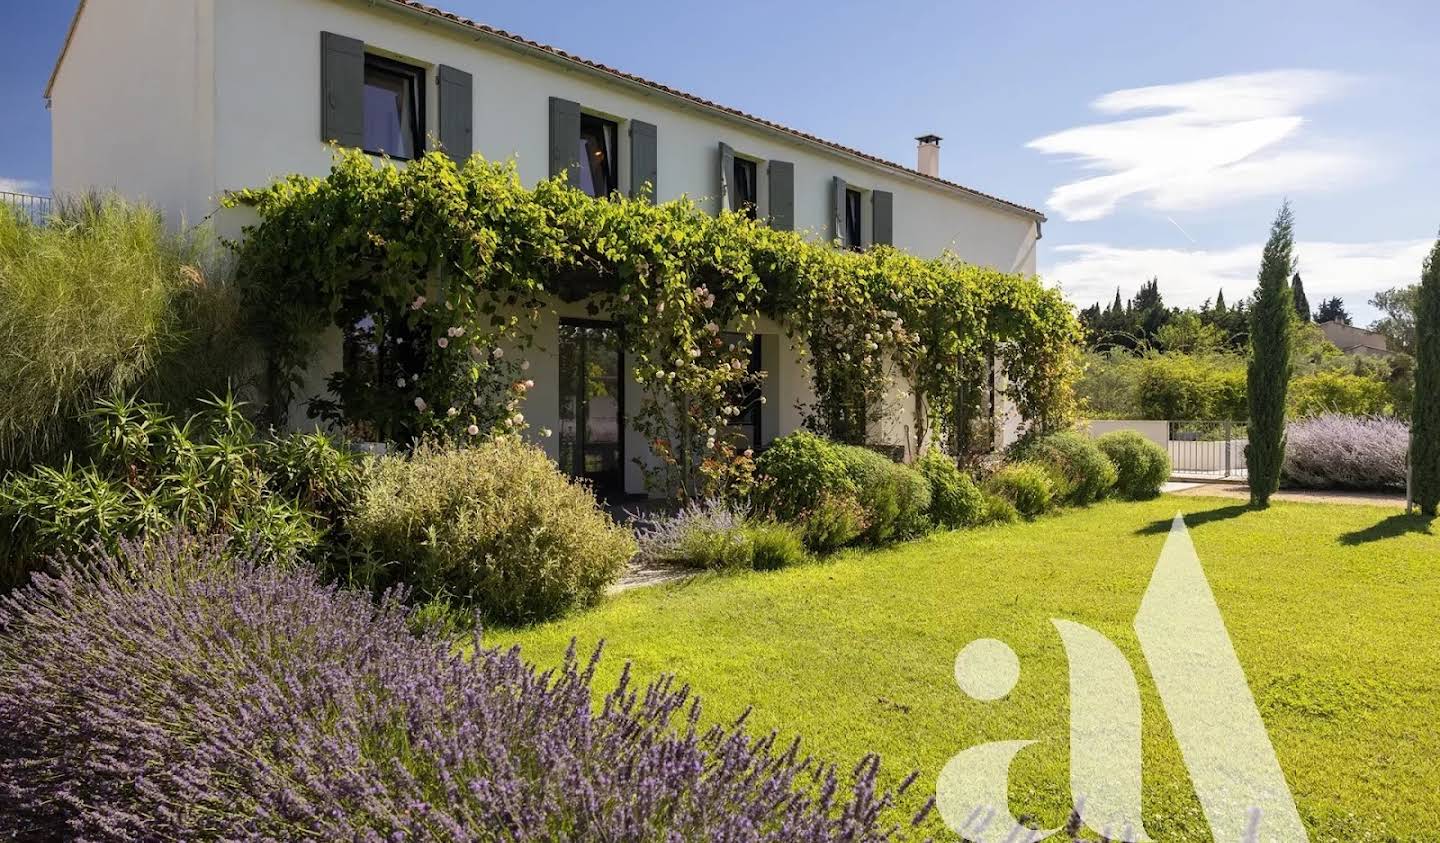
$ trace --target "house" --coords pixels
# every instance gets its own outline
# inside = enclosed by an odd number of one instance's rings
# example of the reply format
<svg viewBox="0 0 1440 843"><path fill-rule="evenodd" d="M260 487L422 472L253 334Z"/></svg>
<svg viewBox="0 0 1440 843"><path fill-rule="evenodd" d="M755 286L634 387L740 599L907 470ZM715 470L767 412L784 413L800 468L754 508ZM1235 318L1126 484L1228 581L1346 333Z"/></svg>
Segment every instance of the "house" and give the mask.
<svg viewBox="0 0 1440 843"><path fill-rule="evenodd" d="M1364 356L1390 357L1393 353L1389 350L1387 338L1381 333L1356 327L1337 321L1320 322L1318 326L1327 339L1347 354L1354 354Z"/></svg>
<svg viewBox="0 0 1440 843"><path fill-rule="evenodd" d="M950 250L969 262L1011 272L1033 273L1043 214L939 177L940 137L919 136L916 168L907 167L409 0L82 0L45 93L52 117L54 191L61 194L99 188L154 202L173 220L213 219L219 234L238 235L246 211L217 211L218 199L230 190L260 186L289 173L328 173L333 141L403 161L438 143L457 159L475 151L490 159L514 159L527 185L566 171L572 184L596 196L649 191L660 201L686 195L713 209L737 209L778 226L857 249L884 242L925 257ZM584 303L557 303L538 344L554 351L532 363L535 383L524 410L534 426L558 431L545 445L565 466L612 488L638 492L644 477L629 459L647 446L624 422L639 400L616 344L616 326L588 321ZM758 446L799 426L809 393L803 367L778 324L763 324L753 365L765 370L764 397L743 419L749 440ZM601 361L610 389L597 399L561 382L562 361ZM894 408L870 433L878 443L904 443L913 410L897 384ZM316 363L312 395L344 358L338 330L327 358Z"/></svg>

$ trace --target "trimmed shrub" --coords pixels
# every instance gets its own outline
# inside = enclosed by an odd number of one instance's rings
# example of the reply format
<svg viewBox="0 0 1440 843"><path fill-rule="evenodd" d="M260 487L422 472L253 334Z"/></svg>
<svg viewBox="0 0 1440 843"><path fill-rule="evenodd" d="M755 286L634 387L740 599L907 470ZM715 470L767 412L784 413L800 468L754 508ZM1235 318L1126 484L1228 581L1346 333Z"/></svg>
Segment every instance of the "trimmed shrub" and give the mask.
<svg viewBox="0 0 1440 843"><path fill-rule="evenodd" d="M983 524L1007 524L1016 522L1021 519L1020 513L1008 499L992 492L982 492L983 506L980 517Z"/></svg>
<svg viewBox="0 0 1440 843"><path fill-rule="evenodd" d="M979 523L983 520L984 499L980 489L969 475L959 469L952 459L933 448L917 461L916 466L929 483L931 494L930 519L940 527L954 529Z"/></svg>
<svg viewBox="0 0 1440 843"><path fill-rule="evenodd" d="M1041 463L1021 461L1004 465L986 480L986 490L1010 502L1023 517L1032 518L1045 513L1052 505L1055 499L1055 490L1050 469Z"/></svg>
<svg viewBox="0 0 1440 843"><path fill-rule="evenodd" d="M865 509L869 526L865 533L865 540L877 544L923 534L931 528L928 513L931 503L929 484L918 471L898 463L871 449L860 446L836 445L836 450L845 466L848 476L858 490L858 499Z"/></svg>
<svg viewBox="0 0 1440 843"><path fill-rule="evenodd" d="M709 570L736 570L753 568L755 551L750 534L745 529L719 530L700 527L685 532L678 548L679 561L689 566Z"/></svg>
<svg viewBox="0 0 1440 843"><path fill-rule="evenodd" d="M771 521L757 521L746 525L745 533L753 550L753 567L757 570L774 570L804 563L809 559L800 530L792 525Z"/></svg>
<svg viewBox="0 0 1440 843"><path fill-rule="evenodd" d="M806 547L816 553L829 553L855 541L866 532L869 524L867 511L853 492L828 492L823 492L813 507L801 513L797 520L800 526L802 539Z"/></svg>
<svg viewBox="0 0 1440 843"><path fill-rule="evenodd" d="M1392 409L1392 397L1387 383L1376 378L1352 373L1333 371L1322 371L1296 377L1290 382L1288 399L1290 416L1304 418L1326 414L1365 416L1382 414Z"/></svg>
<svg viewBox="0 0 1440 843"><path fill-rule="evenodd" d="M1118 481L1117 468L1089 437L1075 432L1062 432L1024 440L1016 450L1016 457L1049 466L1055 483L1057 497L1068 503L1084 506L1105 497Z"/></svg>
<svg viewBox="0 0 1440 843"><path fill-rule="evenodd" d="M1111 462L1117 471L1116 491L1122 497L1133 500L1140 500L1152 498L1159 494L1160 487L1169 479L1171 468L1169 456L1165 450L1135 431L1122 430L1108 433L1096 439L1096 445Z"/></svg>
<svg viewBox="0 0 1440 843"><path fill-rule="evenodd" d="M1285 459L1283 476L1287 484L1309 488L1404 489L1406 482L1406 464L1410 435L1409 427L1402 421L1386 417L1363 417L1329 414L1291 423L1287 426Z"/></svg>
<svg viewBox="0 0 1440 843"><path fill-rule="evenodd" d="M759 457L756 465L762 481L757 490L757 499L761 508L783 521L794 521L804 512L816 509L825 493L840 495L858 492L834 444L810 432L801 430L776 439Z"/></svg>
<svg viewBox="0 0 1440 843"><path fill-rule="evenodd" d="M741 720L727 727L700 728L700 702L669 676L635 688L627 668L607 695L592 687L599 651L585 664L571 653L557 670L540 673L513 651L486 649L476 636L473 655L456 653L453 638L410 633L400 604L320 585L311 572L245 564L219 564L215 545L170 541L146 553L128 545L119 556L66 566L59 580L41 575L32 586L0 600L0 819L0 838L34 840L560 840L884 841L899 837L889 810L915 777L891 792L878 786L879 758L867 755L847 777L770 735L751 739Z"/></svg>
<svg viewBox="0 0 1440 843"><path fill-rule="evenodd" d="M631 532L616 525L587 488L564 477L543 451L512 437L501 437L470 448L454 449L422 444L410 457L384 457L373 466L349 526L357 550L368 562L377 588L404 582L425 598L444 598L501 622L527 622L553 617L572 608L593 603L620 574L636 548Z"/></svg>

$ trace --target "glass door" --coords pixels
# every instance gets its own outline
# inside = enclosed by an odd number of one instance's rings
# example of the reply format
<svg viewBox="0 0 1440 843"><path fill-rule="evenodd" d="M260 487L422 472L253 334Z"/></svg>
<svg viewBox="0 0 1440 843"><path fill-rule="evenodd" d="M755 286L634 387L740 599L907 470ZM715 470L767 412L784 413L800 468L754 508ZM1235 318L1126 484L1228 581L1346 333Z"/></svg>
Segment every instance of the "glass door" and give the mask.
<svg viewBox="0 0 1440 843"><path fill-rule="evenodd" d="M623 379L623 360L618 331L611 323L562 319L559 331L559 369L561 384L560 413L560 466L569 474L591 481L597 493L608 498L623 495L624 456Z"/></svg>

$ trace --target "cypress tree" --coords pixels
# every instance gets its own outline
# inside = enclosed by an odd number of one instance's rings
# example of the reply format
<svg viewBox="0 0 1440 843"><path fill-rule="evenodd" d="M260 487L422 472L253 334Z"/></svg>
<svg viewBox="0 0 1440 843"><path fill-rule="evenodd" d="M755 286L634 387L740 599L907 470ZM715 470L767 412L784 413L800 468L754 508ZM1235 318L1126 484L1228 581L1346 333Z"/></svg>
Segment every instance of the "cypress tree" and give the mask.
<svg viewBox="0 0 1440 843"><path fill-rule="evenodd" d="M1224 314L1226 311L1226 305L1224 299L1223 288L1218 292L1214 309L1217 314Z"/></svg>
<svg viewBox="0 0 1440 843"><path fill-rule="evenodd" d="M1434 517L1440 504L1440 239L1424 262L1416 318L1416 377L1413 413L1411 459L1413 496L1423 514Z"/></svg>
<svg viewBox="0 0 1440 843"><path fill-rule="evenodd" d="M1300 322L1311 322L1311 316L1307 299L1300 274L1296 272L1293 277L1291 285L1293 305Z"/></svg>
<svg viewBox="0 0 1440 843"><path fill-rule="evenodd" d="M1248 442L1246 457L1252 506L1264 509L1278 486L1285 448L1285 407L1291 370L1291 338L1295 316L1289 280L1293 267L1293 217L1287 201L1277 215L1263 253L1254 305L1251 309L1250 355L1248 363L1247 392L1249 411Z"/></svg>

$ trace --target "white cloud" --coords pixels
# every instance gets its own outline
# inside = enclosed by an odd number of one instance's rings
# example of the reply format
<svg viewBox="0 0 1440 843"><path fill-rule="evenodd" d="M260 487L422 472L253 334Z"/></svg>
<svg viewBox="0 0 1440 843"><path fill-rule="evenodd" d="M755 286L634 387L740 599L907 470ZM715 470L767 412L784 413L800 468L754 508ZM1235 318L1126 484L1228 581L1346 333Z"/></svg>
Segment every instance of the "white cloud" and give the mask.
<svg viewBox="0 0 1440 843"><path fill-rule="evenodd" d="M1045 154L1070 156L1084 168L1104 174L1057 186L1047 200L1048 207L1069 221L1089 221L1108 216L1125 200L1136 200L1161 211L1194 210L1245 199L1286 194L1349 182L1370 168L1365 159L1336 144L1303 135L1303 108L1342 94L1354 81L1348 76L1324 71L1285 70L1232 75L1184 83L1108 92L1091 105L1103 114L1139 116L1080 126L1033 140L1026 145Z"/></svg>
<svg viewBox="0 0 1440 843"><path fill-rule="evenodd" d="M42 195L48 193L48 188L43 183L31 180L0 177L0 192L31 194L37 194Z"/></svg>
<svg viewBox="0 0 1440 843"><path fill-rule="evenodd" d="M1193 250L1158 248L1127 248L1101 244L1061 245L1053 248L1051 258L1040 272L1048 281L1059 284L1069 298L1080 307L1113 299L1118 284L1123 297L1130 298L1143 280L1158 276L1162 295L1169 306L1197 306L1223 288L1228 301L1234 303L1254 291L1263 245L1259 242L1223 250ZM1351 243L1317 241L1296 243L1298 265L1312 309L1321 299L1340 296L1357 323L1368 324L1375 312L1365 303L1377 291L1418 281L1422 263L1435 241L1423 239Z"/></svg>

